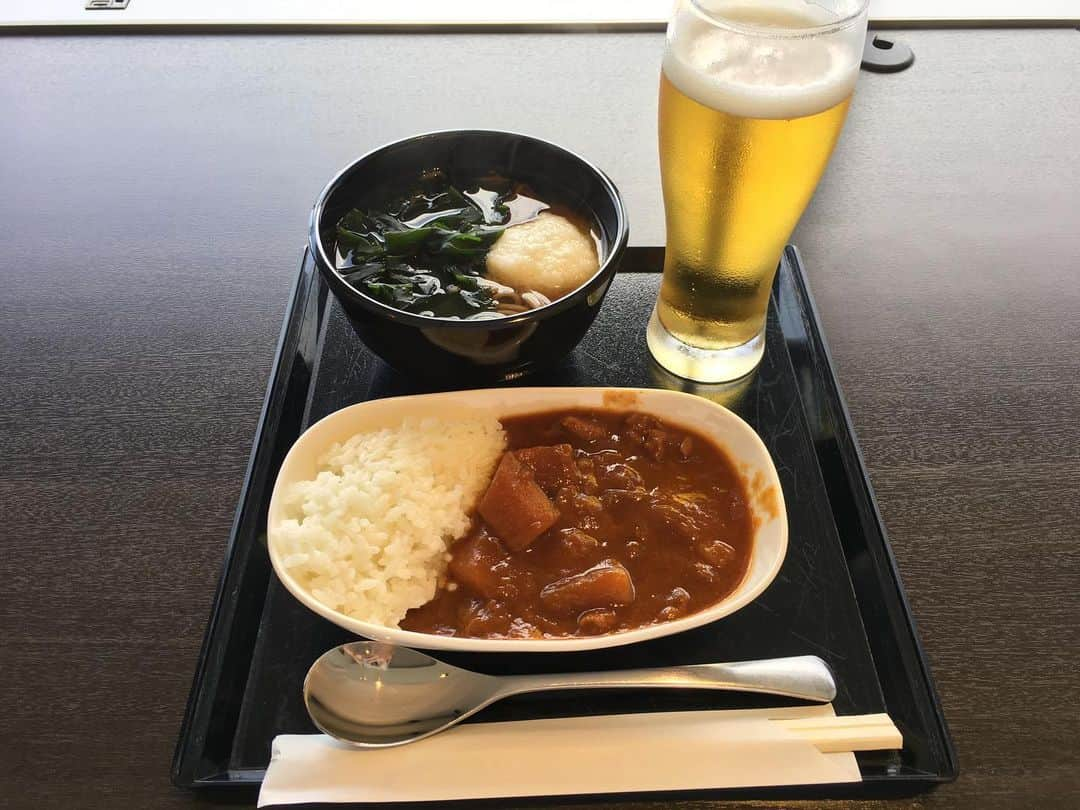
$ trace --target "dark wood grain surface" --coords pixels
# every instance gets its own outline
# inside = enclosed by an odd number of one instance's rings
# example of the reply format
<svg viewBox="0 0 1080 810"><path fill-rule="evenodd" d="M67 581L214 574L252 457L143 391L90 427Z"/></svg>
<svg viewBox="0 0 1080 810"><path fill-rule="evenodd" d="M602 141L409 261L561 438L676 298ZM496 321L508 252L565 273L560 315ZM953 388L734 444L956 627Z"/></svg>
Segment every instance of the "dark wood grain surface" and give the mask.
<svg viewBox="0 0 1080 810"><path fill-rule="evenodd" d="M0 633L0 805L16 807L185 807L217 803L169 786L169 765L311 202L332 171L370 146L420 130L469 125L522 129L578 149L609 171L628 199L635 245L663 242L653 122L660 37L654 34L394 35L3 37L0 43ZM840 147L795 240L801 247L890 535L960 754L960 781L910 801L841 803L853 807L1068 807L1080 802L1077 745L1080 548L1075 522L1080 502L1080 161L1076 154L1080 33L1070 30L902 32L918 59L905 74L863 76Z"/></svg>

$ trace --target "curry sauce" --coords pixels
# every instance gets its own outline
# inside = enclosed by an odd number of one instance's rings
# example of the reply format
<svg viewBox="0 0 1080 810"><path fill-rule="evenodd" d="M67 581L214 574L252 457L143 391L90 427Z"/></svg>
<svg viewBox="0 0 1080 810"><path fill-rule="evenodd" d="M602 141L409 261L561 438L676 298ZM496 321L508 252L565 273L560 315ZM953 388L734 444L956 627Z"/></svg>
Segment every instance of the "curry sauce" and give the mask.
<svg viewBox="0 0 1080 810"><path fill-rule="evenodd" d="M755 524L744 482L723 450L701 435L642 413L599 410L564 410L503 419L509 445L481 501L471 531L451 547L447 575L434 599L407 614L400 627L424 633L482 638L555 638L620 632L693 614L718 602L738 587L749 566Z"/></svg>

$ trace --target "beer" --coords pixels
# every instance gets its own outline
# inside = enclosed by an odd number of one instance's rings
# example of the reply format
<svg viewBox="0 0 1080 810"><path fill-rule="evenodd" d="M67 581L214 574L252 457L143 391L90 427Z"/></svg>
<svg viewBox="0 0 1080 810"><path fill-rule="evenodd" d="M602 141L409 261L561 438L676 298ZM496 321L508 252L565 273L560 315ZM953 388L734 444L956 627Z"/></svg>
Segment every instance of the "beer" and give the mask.
<svg viewBox="0 0 1080 810"><path fill-rule="evenodd" d="M849 97L818 113L790 119L749 118L709 108L682 93L665 75L660 82L661 162L667 209L667 250L659 316L666 328L680 340L702 348L725 349L746 343L761 331L774 271L784 245L814 191L842 125L849 103ZM697 140L669 133L667 129L695 133Z"/></svg>
<svg viewBox="0 0 1080 810"><path fill-rule="evenodd" d="M662 286L649 333L649 348L660 364L683 377L712 382L740 377L757 365L763 350L763 330L769 295L780 254L821 177L843 125L858 71L865 20L864 6L848 29L818 6L805 6L790 0L766 0L754 6L725 6L719 25L693 5L680 11L671 25L660 83L659 120L660 157L667 229L667 246Z"/></svg>

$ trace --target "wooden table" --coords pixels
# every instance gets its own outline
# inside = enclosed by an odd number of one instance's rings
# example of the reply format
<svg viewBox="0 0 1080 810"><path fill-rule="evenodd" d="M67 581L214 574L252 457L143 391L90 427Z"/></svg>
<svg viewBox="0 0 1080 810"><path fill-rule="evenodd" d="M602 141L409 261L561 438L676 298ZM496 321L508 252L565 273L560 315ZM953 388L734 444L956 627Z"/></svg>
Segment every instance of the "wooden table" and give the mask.
<svg viewBox="0 0 1080 810"><path fill-rule="evenodd" d="M654 120L659 34L20 36L0 38L0 351L0 583L0 752L0 797L12 807L183 807L207 802L168 783L168 769L291 281L297 269L310 204L327 178L347 160L381 142L425 129L485 126L524 130L580 150L610 172L629 202L634 245L662 244ZM900 32L918 55L914 68L897 75L863 75L841 144L795 239L802 249L905 583L958 746L963 774L957 783L897 806L994 808L1063 806L1080 802L1080 757L1075 744L1080 557L1075 521L1080 501L1080 162L1078 158L1080 33L1065 29Z"/></svg>

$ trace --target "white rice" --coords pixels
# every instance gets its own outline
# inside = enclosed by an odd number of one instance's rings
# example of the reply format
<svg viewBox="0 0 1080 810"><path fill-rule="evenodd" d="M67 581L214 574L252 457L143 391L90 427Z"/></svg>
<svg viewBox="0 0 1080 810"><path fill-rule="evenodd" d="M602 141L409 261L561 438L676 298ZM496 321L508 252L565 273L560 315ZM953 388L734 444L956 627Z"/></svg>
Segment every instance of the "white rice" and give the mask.
<svg viewBox="0 0 1080 810"><path fill-rule="evenodd" d="M410 608L417 607L433 598L447 562L449 543L467 533L471 516L507 443L499 420L491 418L404 420L398 427L358 434L329 450L320 460L316 479L295 483L285 490L281 522L275 528L275 548L289 573L319 602L357 619L394 628Z"/></svg>

